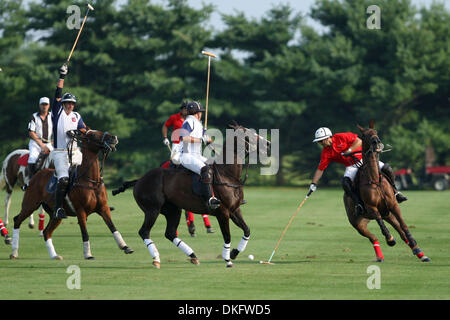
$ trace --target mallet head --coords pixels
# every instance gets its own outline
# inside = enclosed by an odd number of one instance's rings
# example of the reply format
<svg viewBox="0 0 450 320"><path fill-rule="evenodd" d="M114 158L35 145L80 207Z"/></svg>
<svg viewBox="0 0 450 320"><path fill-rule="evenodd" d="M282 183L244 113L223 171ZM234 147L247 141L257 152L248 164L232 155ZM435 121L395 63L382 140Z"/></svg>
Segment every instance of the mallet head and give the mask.
<svg viewBox="0 0 450 320"><path fill-rule="evenodd" d="M90 10L94 11L94 8L89 4L87 4L87 5Z"/></svg>
<svg viewBox="0 0 450 320"><path fill-rule="evenodd" d="M204 55L209 56L215 58L216 58L218 57L214 54L210 52L204 51L200 52Z"/></svg>

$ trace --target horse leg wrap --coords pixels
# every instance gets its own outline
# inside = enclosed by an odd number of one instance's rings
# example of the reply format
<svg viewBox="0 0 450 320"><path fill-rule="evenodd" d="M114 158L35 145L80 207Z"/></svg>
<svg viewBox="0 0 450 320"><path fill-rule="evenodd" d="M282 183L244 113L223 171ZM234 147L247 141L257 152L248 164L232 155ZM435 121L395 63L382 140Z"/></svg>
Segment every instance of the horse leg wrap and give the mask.
<svg viewBox="0 0 450 320"><path fill-rule="evenodd" d="M415 248L417 249L413 249L413 254L417 256L419 259L423 257L424 255L424 254L420 248Z"/></svg>
<svg viewBox="0 0 450 320"><path fill-rule="evenodd" d="M19 256L18 255L19 243L19 239L20 229L13 229L12 247L12 255L15 257Z"/></svg>
<svg viewBox="0 0 450 320"><path fill-rule="evenodd" d="M92 257L90 246L90 242L89 241L85 241L84 243L83 241L83 246L84 258L87 259Z"/></svg>
<svg viewBox="0 0 450 320"><path fill-rule="evenodd" d="M229 243L224 243L223 251L222 252L222 256L224 260L228 262L229 260L230 262L230 250L231 244Z"/></svg>
<svg viewBox="0 0 450 320"><path fill-rule="evenodd" d="M115 231L114 233L113 231L113 235L116 242L119 248L120 249L121 249L126 246L126 244L121 235L119 231Z"/></svg>
<svg viewBox="0 0 450 320"><path fill-rule="evenodd" d="M411 249L415 247L417 244L415 240L412 236L410 232L409 231L409 230L405 232L406 237L408 241L408 245L409 245Z"/></svg>
<svg viewBox="0 0 450 320"><path fill-rule="evenodd" d="M151 239L145 239L144 242L147 247L148 250L152 257L155 261L160 262L160 259L159 252L154 243Z"/></svg>
<svg viewBox="0 0 450 320"><path fill-rule="evenodd" d="M48 239L45 243L49 254L52 259L56 257L57 255L54 247L52 241L51 237L50 239Z"/></svg>
<svg viewBox="0 0 450 320"><path fill-rule="evenodd" d="M250 237L247 237L243 236L237 248L237 249L239 252L243 252L245 249L247 245L249 238Z"/></svg>
<svg viewBox="0 0 450 320"><path fill-rule="evenodd" d="M381 229L383 235L387 238L390 234L382 219L378 219L376 220Z"/></svg>
<svg viewBox="0 0 450 320"><path fill-rule="evenodd" d="M40 231L44 230L45 218L45 214L41 213L40 215L39 213L39 225L38 227Z"/></svg>
<svg viewBox="0 0 450 320"><path fill-rule="evenodd" d="M380 243L378 241L374 241L373 244L374 249L377 257L378 258L384 259L384 257L381 250L380 245Z"/></svg>
<svg viewBox="0 0 450 320"><path fill-rule="evenodd" d="M8 231L4 225L3 221L0 218L0 231L2 236L4 236L8 235Z"/></svg>
<svg viewBox="0 0 450 320"><path fill-rule="evenodd" d="M172 242L181 250L188 256L190 256L194 251L184 242L180 239L176 237L177 238L174 238Z"/></svg>

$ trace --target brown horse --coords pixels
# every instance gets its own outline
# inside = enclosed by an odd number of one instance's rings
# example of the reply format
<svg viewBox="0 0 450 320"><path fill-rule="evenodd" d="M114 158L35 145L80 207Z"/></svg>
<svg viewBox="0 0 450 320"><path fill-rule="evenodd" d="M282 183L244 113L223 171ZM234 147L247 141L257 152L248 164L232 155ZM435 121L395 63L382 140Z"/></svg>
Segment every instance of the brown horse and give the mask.
<svg viewBox="0 0 450 320"><path fill-rule="evenodd" d="M384 257L381 251L377 237L368 230L367 226L370 220L375 219L387 241L388 245L392 246L396 243L383 221L384 219L395 228L404 242L410 247L413 253L423 262L427 262L431 261L422 251L418 246L402 217L401 211L395 197L395 193L391 184L381 172L379 166L379 155L383 150L383 146L371 121L369 128L363 128L358 125L361 135L363 146L363 156L362 165L355 180L355 184L365 205L366 211L361 215L357 215L355 211L355 206L351 198L344 193L344 202L348 218L353 227L363 236L369 239L373 246L376 254L376 261L380 262L384 261Z"/></svg>
<svg viewBox="0 0 450 320"><path fill-rule="evenodd" d="M250 236L250 230L243 218L240 207L243 197L243 188L244 182L240 181L244 162L241 156L245 158L255 147L258 141L267 145L268 141L254 132L236 124L230 126L235 130L234 143L239 139L245 139L240 145L245 147L244 153L233 147L232 163L225 163L227 147L223 148L223 164L213 163L213 191L216 197L222 201L220 207L210 212L202 199L193 192L192 172L183 168L158 168L152 169L139 179L133 181L125 182L121 188L113 191L113 195L124 191L128 188L134 186L134 196L137 203L146 216L142 226L138 232L153 258L153 264L156 268L160 268L160 256L155 244L150 238L150 232L160 212L165 216L167 222L165 237L172 242L188 256L192 264L199 264L199 260L192 249L175 234L180 220L181 210L184 209L199 214L208 214L216 217L220 226L224 241L222 256L228 268L234 266L230 259L235 259L240 252L244 251ZM229 218L245 233L236 249L231 250L231 239L229 225Z"/></svg>
<svg viewBox="0 0 450 320"><path fill-rule="evenodd" d="M132 249L128 247L115 227L111 219L110 208L107 203L107 194L102 175L102 169L104 161L110 152L114 151L118 141L117 137L105 132L89 130L84 134L78 131L71 132L70 136L77 141L82 153L82 163L78 168L75 181L72 188L65 197L64 209L68 216L76 216L81 230L85 259L93 259L90 248L89 236L86 227L87 218L93 211L100 215L112 233L120 249L127 254L132 253ZM51 238L53 232L61 222L61 219L53 219L54 195L47 191L47 184L54 174L55 169L43 169L34 175L24 195L21 212L14 219L14 225L12 241L12 250L11 259L18 258L19 238L19 229L22 222L37 208L42 204L51 218L43 232L44 240L51 259L63 259L55 251ZM103 160L101 166L97 156L101 151Z"/></svg>
<svg viewBox="0 0 450 320"><path fill-rule="evenodd" d="M4 189L6 190L4 222L6 227L8 225L9 215L9 211L11 203L11 198L14 187L17 183L22 188L28 185L30 180L30 174L27 167L19 164L18 160L29 153L29 150L25 149L19 149L10 153L4 160L0 177L0 185L4 184ZM42 155L40 155L36 165L38 165L37 170L44 168L49 168L52 164L51 157ZM29 219L29 227L34 229L34 218L32 213ZM43 209L41 209L41 214L43 213Z"/></svg>

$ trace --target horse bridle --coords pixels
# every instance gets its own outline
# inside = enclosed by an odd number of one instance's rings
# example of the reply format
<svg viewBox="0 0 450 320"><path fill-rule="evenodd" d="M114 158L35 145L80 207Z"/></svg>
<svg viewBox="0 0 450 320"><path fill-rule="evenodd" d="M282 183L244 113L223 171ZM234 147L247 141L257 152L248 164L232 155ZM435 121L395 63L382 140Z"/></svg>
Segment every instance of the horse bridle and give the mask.
<svg viewBox="0 0 450 320"><path fill-rule="evenodd" d="M68 132L68 136L72 138L69 144L69 149L68 153L70 166L72 165L72 157L73 145L75 141L81 146L83 146L85 137L90 143L100 147L100 149L97 153L102 152L102 160L100 166L100 177L99 181L97 181L87 178L88 182L93 183L97 187L92 187L83 185L77 182L73 185L96 190L103 184L103 169L105 161L108 156L110 152L116 151L115 145L111 147L111 144L104 139L109 133L105 131L102 136L101 141L90 140L88 136L89 131L95 131L90 129L83 134L78 130ZM81 178L85 176L88 171L88 170L85 171L76 178ZM97 159L93 158L92 163ZM86 167L90 168L91 164Z"/></svg>

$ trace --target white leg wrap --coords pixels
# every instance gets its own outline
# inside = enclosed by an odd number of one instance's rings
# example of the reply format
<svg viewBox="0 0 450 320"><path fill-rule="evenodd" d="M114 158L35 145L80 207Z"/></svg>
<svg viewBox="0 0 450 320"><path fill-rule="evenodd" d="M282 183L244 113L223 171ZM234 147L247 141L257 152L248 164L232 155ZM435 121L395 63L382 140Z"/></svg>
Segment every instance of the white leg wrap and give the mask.
<svg viewBox="0 0 450 320"><path fill-rule="evenodd" d="M225 261L229 261L230 259L230 250L231 244L229 243L224 243L223 251L222 252L222 256Z"/></svg>
<svg viewBox="0 0 450 320"><path fill-rule="evenodd" d="M145 239L144 242L148 249L152 257L155 261L160 262L159 252L154 243L151 239Z"/></svg>
<svg viewBox="0 0 450 320"><path fill-rule="evenodd" d="M121 235L119 231L115 231L113 234L115 240L119 248L120 249L121 249L126 246L126 244Z"/></svg>
<svg viewBox="0 0 450 320"><path fill-rule="evenodd" d="M250 237L247 237L243 236L237 248L237 249L239 252L243 252L245 249L247 245L249 238Z"/></svg>
<svg viewBox="0 0 450 320"><path fill-rule="evenodd" d="M56 257L57 255L54 247L52 241L51 237L50 239L48 239L45 243L49 254L52 259Z"/></svg>
<svg viewBox="0 0 450 320"><path fill-rule="evenodd" d="M18 256L19 242L19 237L20 229L13 229L12 246L12 255L16 257Z"/></svg>
<svg viewBox="0 0 450 320"><path fill-rule="evenodd" d="M190 256L194 251L184 242L180 239L176 237L173 241L174 244L188 256Z"/></svg>
<svg viewBox="0 0 450 320"><path fill-rule="evenodd" d="M29 224L30 226L34 226L35 222L34 221L34 214L31 214L29 218Z"/></svg>
<svg viewBox="0 0 450 320"><path fill-rule="evenodd" d="M90 242L89 241L85 241L84 243L83 241L83 246L84 258L87 258L92 257L90 246Z"/></svg>
<svg viewBox="0 0 450 320"><path fill-rule="evenodd" d="M6 194L5 203L5 208L4 225L6 226L8 225L9 213L9 211L11 203L11 194L9 193Z"/></svg>

